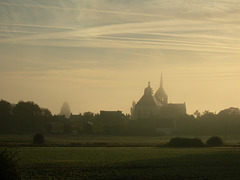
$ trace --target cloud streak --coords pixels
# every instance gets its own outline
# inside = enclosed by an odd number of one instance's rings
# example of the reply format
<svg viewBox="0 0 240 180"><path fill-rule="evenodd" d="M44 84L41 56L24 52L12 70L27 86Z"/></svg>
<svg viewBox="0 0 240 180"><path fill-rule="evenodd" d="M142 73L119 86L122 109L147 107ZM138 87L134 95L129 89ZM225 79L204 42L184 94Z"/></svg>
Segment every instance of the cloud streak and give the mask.
<svg viewBox="0 0 240 180"><path fill-rule="evenodd" d="M132 100L139 98L148 81L159 82L160 71L164 70L166 86L170 97L185 98L189 106L196 104L194 98L200 102L204 99L213 98L213 91L220 93L219 100L223 96L221 87L224 82L235 90L240 89L236 85L240 78L239 68L240 46L240 3L236 0L201 0L124 0L120 1L114 0L90 0L86 1L68 0L43 1L39 0L9 0L0 2L0 58L1 91L4 99L10 91L17 97L33 97L32 92L46 92L50 104L57 99L61 99L64 93L66 98L75 91L76 95L73 99L86 99L82 106L89 102L87 96L96 98L108 96L115 101L116 96L122 95L127 99L122 98L118 99L128 110ZM20 87L23 93L16 94L12 91ZM202 92L207 92L207 87L211 87L211 96ZM199 88L205 88L199 95L195 93ZM58 107L55 103L49 107ZM42 94L39 99L45 99Z"/></svg>
<svg viewBox="0 0 240 180"><path fill-rule="evenodd" d="M69 27L67 32L53 32L39 33L35 35L19 36L2 39L0 41L2 43L23 43L30 45L55 46L90 47L123 48L151 48L156 49L163 48L164 44L166 49L169 45L173 45L171 49L177 49L173 47L178 45L178 49L187 50L187 49L192 50L206 51L220 51L228 52L226 51L234 52L239 50L240 38L235 36L227 36L231 33L224 32L230 28L228 27L224 27L218 23L214 25L204 21L200 22L186 21L168 21L162 22L162 21L142 23L130 23L95 27L91 28L76 28ZM47 28L64 29L65 27L50 26L26 25L12 25L10 26L38 27ZM240 29L239 25L232 25L233 32ZM154 35L154 38L148 38L149 35ZM57 39L62 43L55 42ZM45 43L41 40L47 40ZM14 32L13 30L8 32Z"/></svg>
<svg viewBox="0 0 240 180"><path fill-rule="evenodd" d="M112 14L119 15L137 16L154 17L167 17L162 15L149 14L141 13L123 12L111 10L92 9L80 8L72 8L64 7L58 6L60 7L54 6L35 5L27 4L18 4L14 3L0 2L1 5L10 6L10 7L12 6L34 8L40 8L52 10L65 11L78 11L76 12L84 11L94 13Z"/></svg>
<svg viewBox="0 0 240 180"><path fill-rule="evenodd" d="M212 7L217 11L226 15L226 18L205 17L201 19L197 14L189 19L184 13L179 15L178 11L174 12L174 9L180 9L175 5L170 7L171 1L155 1L153 0L148 3L141 1L134 12L128 12L134 6L130 3L126 11L117 11L123 7L119 3L116 9L118 10L98 9L92 5L96 1L89 1L89 3L82 3L76 4L76 0L69 3L62 1L58 1L58 3L40 3L32 1L24 1L0 2L1 5L9 7L11 12L12 16L16 17L20 12L17 11L17 7L21 7L28 12L25 17L29 16L32 8L37 8L35 14L42 14L43 9L48 9L47 13L51 13L57 21L55 25L48 23L29 21L33 23L23 23L24 21L16 23L10 21L6 22L0 22L0 34L6 38L0 39L0 43L18 44L27 45L64 47L115 48L164 49L198 51L227 52L239 52L240 38L237 34L240 28L239 25L228 21L228 15L235 11L230 8L237 7L238 3L222 1L218 2L213 1L200 3L196 1L185 3L177 3L181 8L185 8L191 14L194 9L198 7L198 11L213 13L209 11ZM93 18L97 16L82 16L85 11L93 13L103 13L103 17L108 21L107 25L97 23L91 27L83 26L78 24L79 21L87 21L88 19L94 23ZM78 13L68 14L74 21L69 25L65 25L66 19L59 21L62 17L61 11L75 11ZM127 16L136 22L128 22L126 19L122 19L117 23L106 14L115 14ZM152 13L143 13L149 11L145 7L141 13L138 12L143 4L152 9ZM163 10L164 6L170 8L169 13L160 13L155 10ZM103 1L101 7L111 7L114 3L107 4L108 1ZM147 19L136 18L131 16L145 16ZM228 22L227 26L221 23ZM159 21L154 17L160 17ZM88 6L92 8L84 8ZM79 11L81 15L79 19ZM76 7L73 6L75 3Z"/></svg>

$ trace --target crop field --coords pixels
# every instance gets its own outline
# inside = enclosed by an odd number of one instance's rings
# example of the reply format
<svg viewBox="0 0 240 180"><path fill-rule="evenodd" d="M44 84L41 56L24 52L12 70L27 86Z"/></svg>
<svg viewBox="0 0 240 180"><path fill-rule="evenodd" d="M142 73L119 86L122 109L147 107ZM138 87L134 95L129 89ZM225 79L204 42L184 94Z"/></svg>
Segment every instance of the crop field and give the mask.
<svg viewBox="0 0 240 180"><path fill-rule="evenodd" d="M90 136L58 135L49 135L45 137L45 142L44 146L52 146L50 147L57 146L55 147L64 146L85 146L83 147L90 146L95 146L100 146L107 147L105 146L120 147L153 147L165 144L172 138L177 136L150 136L148 137L140 136ZM31 146L32 144L33 135L0 135L0 146ZM228 139L224 138L224 144L228 146L240 146L240 136L228 135ZM211 136L189 136L189 138L196 137L202 139L204 143ZM224 137L224 135L220 135L220 137ZM183 137L188 137L187 135Z"/></svg>
<svg viewBox="0 0 240 180"><path fill-rule="evenodd" d="M219 148L168 148L161 146L170 140L171 137L122 137L104 136L100 137L92 136L46 136L46 143L41 147L32 146L32 135L2 135L0 138L1 145L0 149L7 148L17 153L18 163L18 170L22 179L135 179L226 179L240 179L240 155L239 138L234 138L224 141L226 146ZM205 143L208 137L202 137Z"/></svg>
<svg viewBox="0 0 240 180"><path fill-rule="evenodd" d="M146 147L21 147L12 150L17 151L17 155L19 159L19 165L18 169L23 179L134 179L132 178L141 179L240 179L240 148L168 148Z"/></svg>
<svg viewBox="0 0 240 180"><path fill-rule="evenodd" d="M123 147L130 146L147 147L152 146L156 146L162 144L163 144L169 141L170 137L137 137L131 136L133 137L123 136L83 136L63 135L53 135L49 136L45 136L45 146L83 146L118 146L116 147L123 146ZM31 146L33 137L33 135L1 135L0 138L0 146Z"/></svg>

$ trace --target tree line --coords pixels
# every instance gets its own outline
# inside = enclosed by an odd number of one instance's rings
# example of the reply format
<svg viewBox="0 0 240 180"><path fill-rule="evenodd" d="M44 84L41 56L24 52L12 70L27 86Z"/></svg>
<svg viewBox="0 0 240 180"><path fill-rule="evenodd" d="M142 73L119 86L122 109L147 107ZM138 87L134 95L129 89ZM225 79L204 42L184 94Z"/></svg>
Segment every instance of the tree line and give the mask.
<svg viewBox="0 0 240 180"><path fill-rule="evenodd" d="M29 102L20 101L16 104L12 104L4 100L0 100L0 133L16 134L17 133L29 133L36 134L34 133L57 134L80 134L111 135L166 135L170 134L177 135L215 135L240 134L240 110L237 108L228 108L223 110L218 113L215 113L207 111L202 112L196 111L194 114L190 115L173 116L170 111L171 116L166 114L156 117L150 117L146 119L132 120L130 114L122 114L120 117L112 116L105 117L100 114L95 114L91 112L87 112L77 115L71 115L69 119L64 116L52 115L51 111L46 108L42 108L34 102L28 101Z"/></svg>
<svg viewBox="0 0 240 180"><path fill-rule="evenodd" d="M210 111L205 111L201 113L199 111L195 111L194 114L189 116L189 118L185 119L181 122L179 122L179 126L180 126L182 131L189 134L202 135L200 134L207 135L212 135L210 134L217 135L226 135L224 136L231 135L235 135L240 134L240 112L239 108L238 108L231 107L226 109L222 110L218 113L208 112Z"/></svg>
<svg viewBox="0 0 240 180"><path fill-rule="evenodd" d="M0 100L0 132L3 133L21 133L40 132L44 130L44 129L47 130L52 117L52 114L48 109L44 108L40 108L39 105L38 105L33 102L28 101L28 102L19 101L16 105L14 105L4 100Z"/></svg>

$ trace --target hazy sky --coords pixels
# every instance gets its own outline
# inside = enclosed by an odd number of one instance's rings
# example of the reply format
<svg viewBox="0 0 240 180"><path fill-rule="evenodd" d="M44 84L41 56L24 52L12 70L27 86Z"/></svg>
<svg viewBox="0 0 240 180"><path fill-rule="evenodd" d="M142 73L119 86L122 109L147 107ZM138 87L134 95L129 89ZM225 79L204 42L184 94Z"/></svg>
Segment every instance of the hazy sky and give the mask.
<svg viewBox="0 0 240 180"><path fill-rule="evenodd" d="M169 97L169 103L181 103L186 102L188 113L192 113L196 110L209 110L214 112L231 106L240 108L240 0L234 0L84 0L1 0L0 5L0 98L16 104L19 100L28 101L33 101L43 107L49 108L53 113L59 113L63 102L67 101L74 114L90 111L97 113L101 110L121 110L125 113L130 113L130 108L133 100L139 101L149 80L155 93L159 85L161 70L163 73L164 87Z"/></svg>

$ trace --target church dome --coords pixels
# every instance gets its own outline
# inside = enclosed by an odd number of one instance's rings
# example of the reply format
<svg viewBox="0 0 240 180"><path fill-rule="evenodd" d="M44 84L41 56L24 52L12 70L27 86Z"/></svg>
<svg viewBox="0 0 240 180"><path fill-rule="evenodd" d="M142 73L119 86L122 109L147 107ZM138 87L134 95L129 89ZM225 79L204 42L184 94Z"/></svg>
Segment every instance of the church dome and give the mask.
<svg viewBox="0 0 240 180"><path fill-rule="evenodd" d="M153 93L153 91L151 87L150 86L150 82L148 82L148 86L149 87L145 88L144 93L146 95L152 95Z"/></svg>
<svg viewBox="0 0 240 180"><path fill-rule="evenodd" d="M145 88L144 93L144 94L140 100L138 101L137 106L141 105L142 106L156 106L156 104L154 100L154 98L152 94L153 94L153 91L151 87L150 86L150 82L148 82L148 87Z"/></svg>
<svg viewBox="0 0 240 180"><path fill-rule="evenodd" d="M167 95L165 91L161 86L156 92L155 95L156 99L158 97L166 97Z"/></svg>

